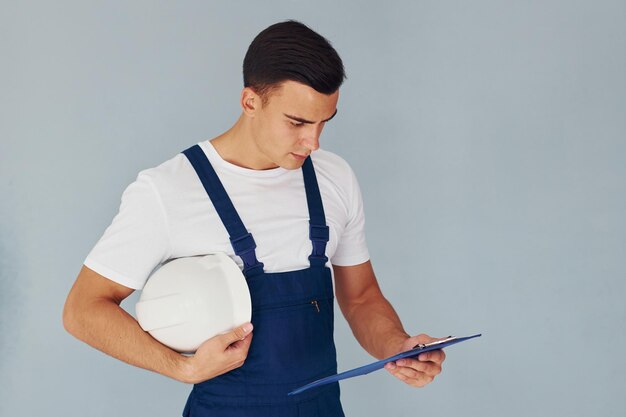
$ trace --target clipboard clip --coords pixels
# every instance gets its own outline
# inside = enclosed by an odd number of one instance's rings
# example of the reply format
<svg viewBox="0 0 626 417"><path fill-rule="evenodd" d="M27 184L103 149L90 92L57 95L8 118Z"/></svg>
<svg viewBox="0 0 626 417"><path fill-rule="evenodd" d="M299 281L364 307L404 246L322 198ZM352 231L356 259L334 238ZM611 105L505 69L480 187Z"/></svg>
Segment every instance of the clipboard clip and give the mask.
<svg viewBox="0 0 626 417"><path fill-rule="evenodd" d="M434 346L448 342L456 339L456 337L450 336L449 336L447 338L437 341L424 344L419 344L415 345L412 349L423 349L427 347Z"/></svg>

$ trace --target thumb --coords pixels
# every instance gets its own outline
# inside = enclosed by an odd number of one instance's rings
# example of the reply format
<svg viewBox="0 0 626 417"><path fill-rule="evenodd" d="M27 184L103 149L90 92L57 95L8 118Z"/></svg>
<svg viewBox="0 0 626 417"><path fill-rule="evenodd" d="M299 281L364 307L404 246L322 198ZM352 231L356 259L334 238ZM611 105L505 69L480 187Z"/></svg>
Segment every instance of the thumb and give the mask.
<svg viewBox="0 0 626 417"><path fill-rule="evenodd" d="M235 328L230 332L223 335L223 340L227 346L237 341L242 340L252 331L253 327L252 323L246 323L243 325Z"/></svg>

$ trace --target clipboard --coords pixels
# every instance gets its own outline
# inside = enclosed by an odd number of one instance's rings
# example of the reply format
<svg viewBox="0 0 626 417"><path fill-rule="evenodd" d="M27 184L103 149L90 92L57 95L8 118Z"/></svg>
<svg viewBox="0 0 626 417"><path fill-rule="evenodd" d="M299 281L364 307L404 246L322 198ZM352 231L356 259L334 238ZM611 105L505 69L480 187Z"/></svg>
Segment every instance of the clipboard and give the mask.
<svg viewBox="0 0 626 417"><path fill-rule="evenodd" d="M411 358L419 355L422 353L443 348L449 346L471 339L481 337L481 333L466 337L449 337L445 339L427 344L418 344L413 348L390 357L359 367L337 374L320 379L303 386L292 391L287 394L288 396L295 395L310 389L345 379L368 374L372 372L383 368L385 364L394 361L405 358Z"/></svg>

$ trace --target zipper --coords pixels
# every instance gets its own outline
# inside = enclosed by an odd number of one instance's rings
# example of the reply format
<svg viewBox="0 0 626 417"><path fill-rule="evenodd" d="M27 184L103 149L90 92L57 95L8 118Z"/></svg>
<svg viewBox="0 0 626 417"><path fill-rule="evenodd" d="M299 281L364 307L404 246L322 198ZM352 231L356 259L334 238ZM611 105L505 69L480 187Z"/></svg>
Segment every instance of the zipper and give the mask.
<svg viewBox="0 0 626 417"><path fill-rule="evenodd" d="M319 312L320 314L320 308L319 304L317 300L313 300L308 303L301 303L288 305L284 306L273 307L261 308L256 310L252 310L255 312L270 311L272 310L287 309L295 307L303 307L307 305L313 305L316 309L318 314Z"/></svg>

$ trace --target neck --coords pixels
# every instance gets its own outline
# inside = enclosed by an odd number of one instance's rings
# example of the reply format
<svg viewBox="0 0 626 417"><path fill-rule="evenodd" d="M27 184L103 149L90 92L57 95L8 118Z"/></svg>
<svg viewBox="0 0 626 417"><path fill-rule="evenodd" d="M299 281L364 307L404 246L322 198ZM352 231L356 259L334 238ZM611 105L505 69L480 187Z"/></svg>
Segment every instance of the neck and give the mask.
<svg viewBox="0 0 626 417"><path fill-rule="evenodd" d="M236 123L227 131L210 141L222 159L235 165L245 168L257 170L264 170L276 168L278 166L270 161L260 150L255 141L252 127L249 119L242 114Z"/></svg>

